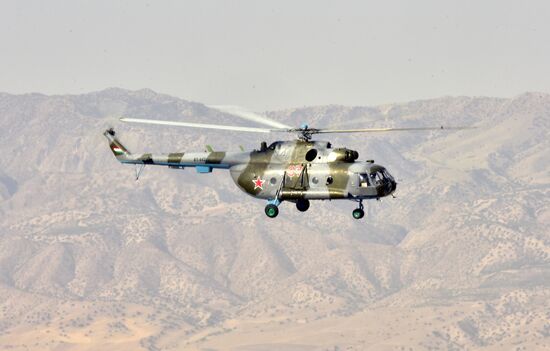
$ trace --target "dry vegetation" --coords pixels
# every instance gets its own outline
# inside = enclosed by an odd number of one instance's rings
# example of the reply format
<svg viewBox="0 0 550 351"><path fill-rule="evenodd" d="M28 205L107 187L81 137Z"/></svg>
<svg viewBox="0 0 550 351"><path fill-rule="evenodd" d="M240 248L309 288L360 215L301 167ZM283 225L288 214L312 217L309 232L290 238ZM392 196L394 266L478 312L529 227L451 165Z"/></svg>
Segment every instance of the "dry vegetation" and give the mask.
<svg viewBox="0 0 550 351"><path fill-rule="evenodd" d="M262 203L242 194L223 171L198 176L192 169L176 170L147 167L138 183L133 180L133 170L116 163L101 136L113 113L150 118L201 120L228 124L241 122L204 106L147 91L108 90L80 96L0 95L0 200L0 349L5 350L194 350L460 350L464 349L509 350L542 350L550 348L550 212L549 135L550 95L525 94L513 99L447 98L370 108L333 106L306 108L268 113L273 118L293 125L306 120L315 126L338 125L356 126L474 124L480 128L471 131L379 136L336 136L331 142L357 149L363 159L373 158L390 169L399 181L397 198L368 204L367 216L362 222L351 219L352 202L315 202L307 213L298 213L291 204L283 204L277 220L266 220ZM202 150L207 142L219 150L258 147L260 140L215 132L198 135L189 132L121 126L121 136L133 151L163 151Z"/></svg>

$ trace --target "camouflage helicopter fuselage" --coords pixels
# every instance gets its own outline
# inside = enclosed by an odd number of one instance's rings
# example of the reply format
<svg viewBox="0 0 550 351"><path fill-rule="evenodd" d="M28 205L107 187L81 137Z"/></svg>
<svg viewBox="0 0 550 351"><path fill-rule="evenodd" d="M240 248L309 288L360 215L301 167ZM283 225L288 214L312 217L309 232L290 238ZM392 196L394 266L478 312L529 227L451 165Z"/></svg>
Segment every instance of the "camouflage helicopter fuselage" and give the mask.
<svg viewBox="0 0 550 351"><path fill-rule="evenodd" d="M117 139L113 130L103 132L109 141L110 147L120 163L143 165L160 165L175 168L194 167L200 173L208 173L215 169L228 169L233 180L241 190L254 197L268 200L270 205L277 206L283 201L296 202L299 210L306 211L310 200L350 199L359 202L362 213L362 199L377 199L392 194L396 188L396 182L385 168L370 161L357 161L358 156L357 152L346 148L333 148L329 142L304 140L281 141L275 142L268 147L264 142L260 149L249 152L182 152L156 155L148 153L136 155L130 153ZM304 204L307 200L307 207L302 210Z"/></svg>

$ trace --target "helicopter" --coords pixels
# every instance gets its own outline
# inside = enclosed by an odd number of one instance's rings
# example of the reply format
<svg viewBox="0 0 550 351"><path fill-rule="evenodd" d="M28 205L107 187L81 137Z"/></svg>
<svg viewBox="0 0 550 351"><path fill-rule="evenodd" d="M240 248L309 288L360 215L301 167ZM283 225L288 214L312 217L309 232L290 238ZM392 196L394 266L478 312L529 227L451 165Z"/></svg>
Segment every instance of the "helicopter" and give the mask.
<svg viewBox="0 0 550 351"><path fill-rule="evenodd" d="M339 129L322 129L312 128L305 124L296 129L292 127L264 117L254 121L266 124L268 128L249 127L121 117L122 122L247 132L262 133L294 133L298 136L295 140L275 141L268 146L264 140L258 150L235 152L215 151L207 145L207 152L177 152L165 154L133 154L119 141L113 128L106 129L103 134L107 138L111 150L120 164L136 164L136 181L146 165L166 166L177 169L192 167L199 173L210 173L215 169L228 169L235 184L248 195L267 201L264 211L268 218L278 217L280 204L285 201L294 203L298 211L304 212L309 210L311 200L350 200L356 202L357 206L352 212L353 219L361 219L365 216L363 200L378 199L392 195L396 191L397 181L384 166L375 164L373 160L359 161L359 155L357 151L344 147L334 147L330 142L324 141L312 140L314 135L336 133L372 133L404 131L451 130L469 129L473 127L442 127Z"/></svg>

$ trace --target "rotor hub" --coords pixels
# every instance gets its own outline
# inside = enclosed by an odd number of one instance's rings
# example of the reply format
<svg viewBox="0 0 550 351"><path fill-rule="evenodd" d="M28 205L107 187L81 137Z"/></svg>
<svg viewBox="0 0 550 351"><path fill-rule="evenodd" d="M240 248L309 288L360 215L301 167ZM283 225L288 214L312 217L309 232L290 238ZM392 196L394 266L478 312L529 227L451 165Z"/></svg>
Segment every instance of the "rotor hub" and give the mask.
<svg viewBox="0 0 550 351"><path fill-rule="evenodd" d="M290 131L299 133L298 134L298 139L305 141L309 141L312 139L312 135L318 133L320 129L313 128L309 128L308 124L304 124L299 128L298 128L291 130Z"/></svg>

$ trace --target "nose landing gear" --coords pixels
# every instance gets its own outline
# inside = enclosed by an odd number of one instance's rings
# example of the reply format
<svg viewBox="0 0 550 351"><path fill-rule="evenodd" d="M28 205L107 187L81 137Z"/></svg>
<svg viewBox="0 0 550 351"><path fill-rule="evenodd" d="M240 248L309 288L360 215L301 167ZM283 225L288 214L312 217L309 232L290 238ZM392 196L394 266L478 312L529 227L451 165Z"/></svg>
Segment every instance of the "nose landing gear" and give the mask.
<svg viewBox="0 0 550 351"><path fill-rule="evenodd" d="M356 208L358 209L353 210L352 214L355 219L360 219L364 217L364 210L360 208Z"/></svg>
<svg viewBox="0 0 550 351"><path fill-rule="evenodd" d="M360 219L364 217L364 208L362 203L362 199L358 201L359 203L359 207L353 210L352 215L355 219Z"/></svg>

